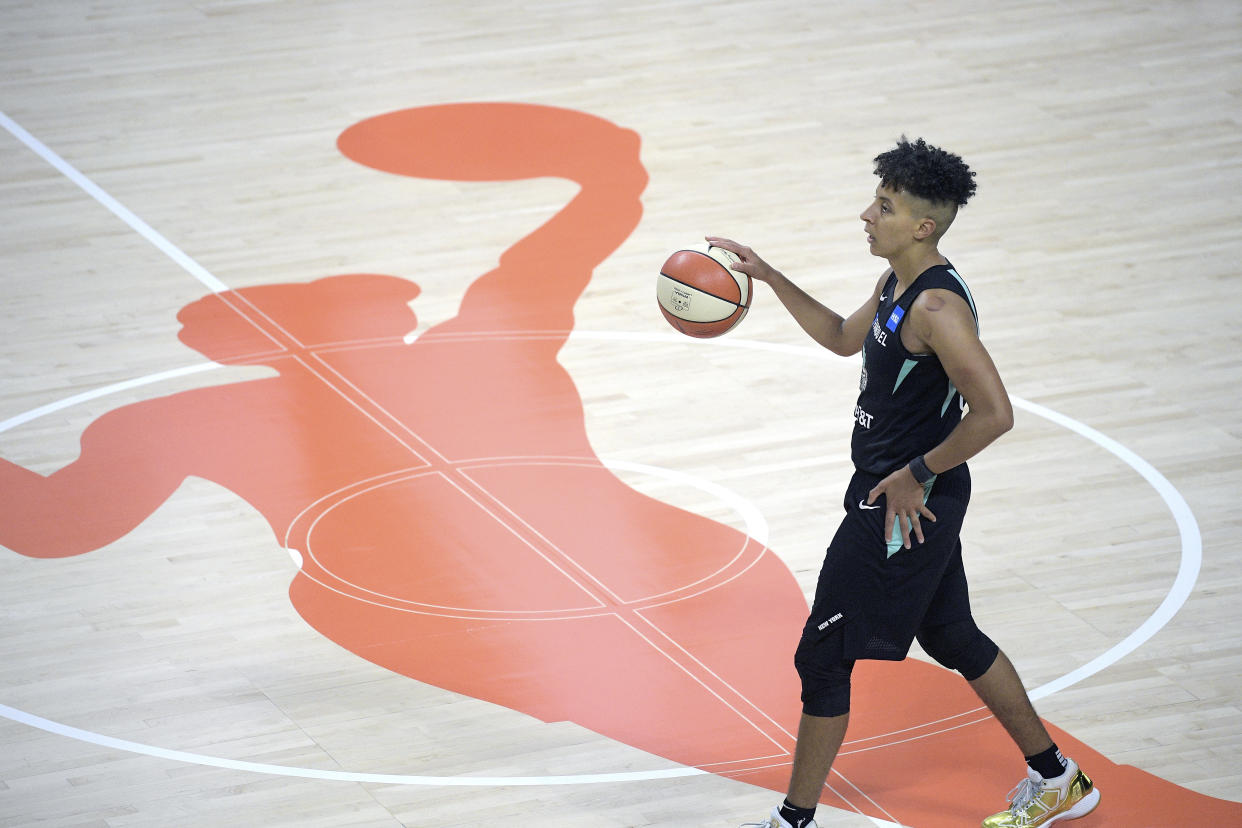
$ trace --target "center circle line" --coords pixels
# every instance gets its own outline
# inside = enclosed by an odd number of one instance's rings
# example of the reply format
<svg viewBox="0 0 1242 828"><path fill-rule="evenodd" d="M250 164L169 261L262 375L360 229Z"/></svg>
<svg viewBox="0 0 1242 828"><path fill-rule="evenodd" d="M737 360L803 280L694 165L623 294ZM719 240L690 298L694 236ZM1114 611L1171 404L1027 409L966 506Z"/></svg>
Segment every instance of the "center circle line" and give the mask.
<svg viewBox="0 0 1242 828"><path fill-rule="evenodd" d="M235 760L175 750L124 740L58 723L0 703L0 716L41 730L96 745L176 761L266 774L338 781L404 785L485 787L589 784L645 781L704 775L710 772L685 766L657 770L610 773L506 777L417 776L307 768ZM1121 459L1153 487L1168 506L1178 526L1182 547L1178 573L1165 599L1142 624L1113 647L1074 670L1029 692L1033 701L1044 698L1100 672L1144 644L1174 617L1190 596L1200 571L1202 556L1201 534L1192 512L1179 491L1147 461L1118 442L1080 422L1041 405L1010 395L1013 405L1082 436ZM826 359L828 355L808 346L737 339L696 340L674 334L618 331L571 331L569 340L603 340L733 347ZM106 386L25 412L0 422L0 432L83 401L188 374L225 366L215 363L200 363Z"/></svg>

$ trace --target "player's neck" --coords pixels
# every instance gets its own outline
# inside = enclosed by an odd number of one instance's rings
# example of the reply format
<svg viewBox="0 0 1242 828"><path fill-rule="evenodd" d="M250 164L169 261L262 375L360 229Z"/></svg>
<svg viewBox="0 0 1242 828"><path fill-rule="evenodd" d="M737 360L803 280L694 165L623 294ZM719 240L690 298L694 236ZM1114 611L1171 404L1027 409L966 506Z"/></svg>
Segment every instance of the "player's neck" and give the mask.
<svg viewBox="0 0 1242 828"><path fill-rule="evenodd" d="M923 272L932 267L947 264L947 260L940 253L935 245L927 246L913 244L892 257L888 258L889 263L897 277L902 290L909 287Z"/></svg>

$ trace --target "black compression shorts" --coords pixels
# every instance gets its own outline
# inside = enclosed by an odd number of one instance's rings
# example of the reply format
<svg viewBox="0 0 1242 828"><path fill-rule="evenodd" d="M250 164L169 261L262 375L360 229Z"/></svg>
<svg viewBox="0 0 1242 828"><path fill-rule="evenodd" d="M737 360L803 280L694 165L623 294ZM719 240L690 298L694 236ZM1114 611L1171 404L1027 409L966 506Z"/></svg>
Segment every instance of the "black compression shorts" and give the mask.
<svg viewBox="0 0 1242 828"><path fill-rule="evenodd" d="M894 526L895 543L884 535L886 502L883 496L868 508L867 495L881 478L856 471L845 493L845 516L826 553L812 608L799 645L799 657L816 659L819 652L826 660L903 660L919 630L972 618L959 536L970 495L970 475L965 464L934 478L925 501L937 520L921 520L925 541L922 545L912 536L910 550L904 549ZM840 641L830 641L830 636L842 636Z"/></svg>

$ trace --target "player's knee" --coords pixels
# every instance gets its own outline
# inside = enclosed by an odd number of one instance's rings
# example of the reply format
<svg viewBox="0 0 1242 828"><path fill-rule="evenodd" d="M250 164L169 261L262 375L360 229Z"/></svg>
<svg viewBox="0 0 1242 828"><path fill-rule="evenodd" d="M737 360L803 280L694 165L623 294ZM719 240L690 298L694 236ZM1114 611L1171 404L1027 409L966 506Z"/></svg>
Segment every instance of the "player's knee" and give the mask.
<svg viewBox="0 0 1242 828"><path fill-rule="evenodd" d="M925 652L943 666L958 671L969 681L979 678L992 666L999 652L998 646L976 626L972 619L924 629L919 632L917 639Z"/></svg>
<svg viewBox="0 0 1242 828"><path fill-rule="evenodd" d="M821 717L834 717L846 714L850 711L851 675L854 663L850 660L835 660L830 663L824 663L803 655L801 648L794 661L802 683L803 712L807 715Z"/></svg>

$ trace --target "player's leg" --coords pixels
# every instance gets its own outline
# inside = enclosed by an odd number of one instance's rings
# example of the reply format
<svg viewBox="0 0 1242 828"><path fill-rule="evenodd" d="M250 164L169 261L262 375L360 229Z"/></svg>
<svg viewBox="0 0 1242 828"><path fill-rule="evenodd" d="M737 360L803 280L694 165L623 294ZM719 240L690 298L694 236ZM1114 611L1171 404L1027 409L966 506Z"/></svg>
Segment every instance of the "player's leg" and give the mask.
<svg viewBox="0 0 1242 828"><path fill-rule="evenodd" d="M828 775L843 741L848 725L853 661L844 658L844 645L840 633L835 631L825 636L815 620L817 616L814 610L806 625L795 656L795 664L801 680L803 709L786 801L773 809L767 824L776 828L812 828L815 824L813 818Z"/></svg>
<svg viewBox="0 0 1242 828"><path fill-rule="evenodd" d="M832 765L843 742L850 714L846 713L837 716L825 717L803 714L800 723L792 773L787 800L798 807L813 809L818 802Z"/></svg>
<svg viewBox="0 0 1242 828"><path fill-rule="evenodd" d="M847 513L827 550L817 585L815 598L793 658L801 683L802 712L787 797L781 805L774 808L763 825L773 828L814 828L813 817L827 778L844 738L849 719L851 682L854 660L846 657L845 627L854 621L852 608L842 605L841 590L852 596L856 593L855 555L870 542L873 547L881 533L877 527L865 525L873 516L848 507L850 500L847 492Z"/></svg>
<svg viewBox="0 0 1242 828"><path fill-rule="evenodd" d="M970 613L968 589L959 544L917 637L926 652L944 666L961 673L1022 752L1028 766L1027 776L1010 794L1010 808L983 821L984 828L1010 828L1014 826L1037 826L1084 815L1094 809L1099 800L1099 793L1073 760L1063 757L1041 721L1018 674L1008 657L977 627Z"/></svg>
<svg viewBox="0 0 1242 828"><path fill-rule="evenodd" d="M925 628L920 631L919 640L925 651L943 665L960 672L1020 749L1028 765L1027 775L1010 794L1010 808L983 821L984 828L1013 828L1017 826L1037 826L1085 815L1095 808L1100 796L1089 777L1082 773L1074 761L1063 757L1042 723L1016 670L1006 655L968 618Z"/></svg>
<svg viewBox="0 0 1242 828"><path fill-rule="evenodd" d="M1035 711L1021 679L1010 661L1002 651L997 650L993 663L983 674L972 680L968 678L971 687L1009 734L1024 756L1034 756L1047 750L1053 746L1053 741Z"/></svg>
<svg viewBox="0 0 1242 828"><path fill-rule="evenodd" d="M813 647L800 646L796 663L803 685L803 712L800 722L787 802L798 808L813 810L819 801L825 782L845 736L849 720L850 680L853 662L833 656L817 660ZM830 642L829 649L839 653L839 642Z"/></svg>
<svg viewBox="0 0 1242 828"><path fill-rule="evenodd" d="M751 823L771 828L815 828L814 815L828 775L844 739L849 719L850 677L854 662L841 659L841 635L833 635L828 642L804 633L795 661L803 684L803 708L787 796L781 805L774 807L765 823ZM808 629L815 629L809 621Z"/></svg>
<svg viewBox="0 0 1242 828"><path fill-rule="evenodd" d="M1100 794L1089 777L1081 771L1073 759L1063 757L1036 713L1018 673L1004 653L998 651L994 664L981 676L969 682L972 687L1021 750L1027 762L1027 776L1010 793L1010 804L1007 809L984 820L982 828L1016 828L1020 826L1038 826L1083 816L1094 810L1100 799Z"/></svg>
<svg viewBox="0 0 1242 828"><path fill-rule="evenodd" d="M943 574L916 636L925 652L943 666L961 673L1026 756L1038 754L1052 746L1052 741L1034 709L1023 684L1012 664L995 643L978 628L972 615L960 539L953 539L953 548Z"/></svg>

